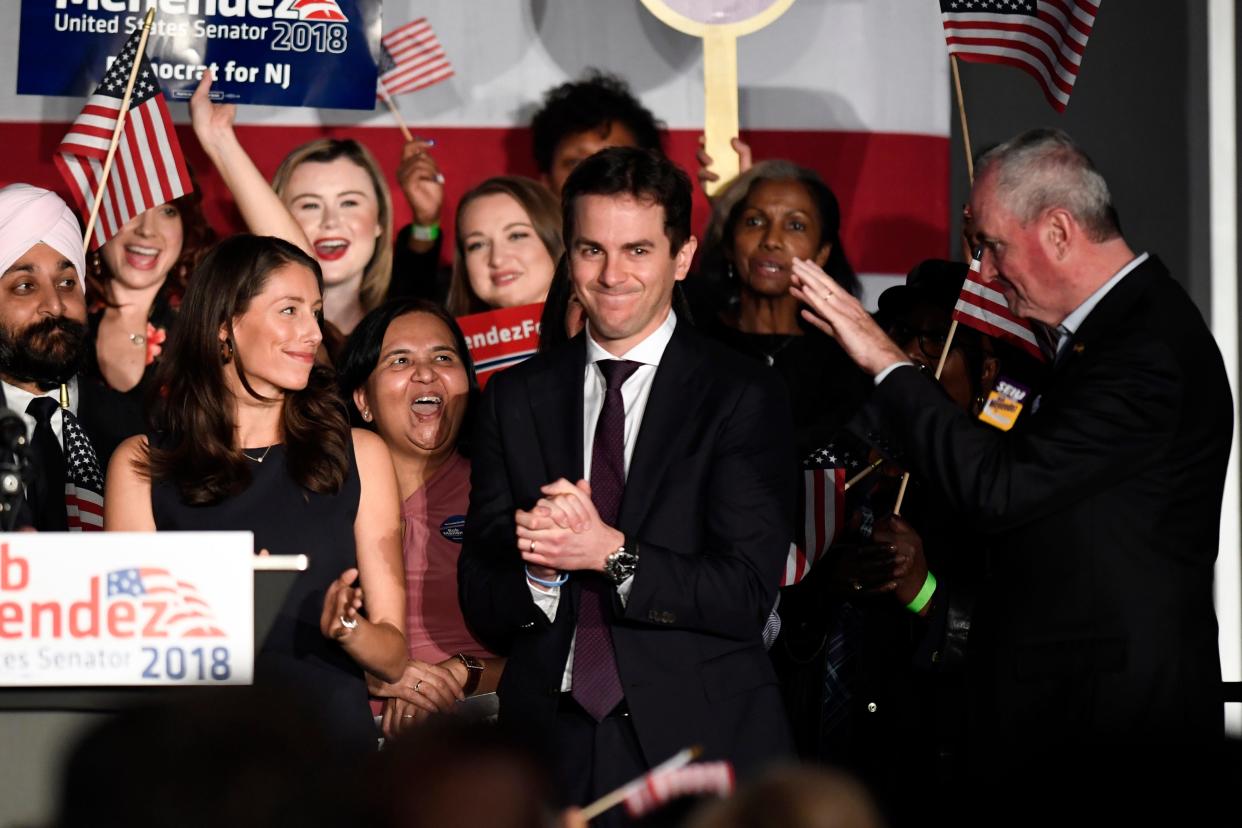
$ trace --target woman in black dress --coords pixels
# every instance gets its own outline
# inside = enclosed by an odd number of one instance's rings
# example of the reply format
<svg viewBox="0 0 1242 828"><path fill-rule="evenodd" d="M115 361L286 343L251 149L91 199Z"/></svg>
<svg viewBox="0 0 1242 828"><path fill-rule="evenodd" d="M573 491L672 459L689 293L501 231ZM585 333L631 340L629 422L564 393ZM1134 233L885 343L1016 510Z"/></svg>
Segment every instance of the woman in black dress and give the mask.
<svg viewBox="0 0 1242 828"><path fill-rule="evenodd" d="M105 529L120 531L181 530L253 530L256 548L279 554L307 553L311 565L297 580L256 660L256 683L287 687L319 714L332 739L341 746L363 749L376 744L362 671L396 682L405 667L404 585L397 487L391 459L380 437L351 429L329 371L314 362L321 339L322 278L316 261L292 245L275 238L238 235L223 242L206 257L187 289L180 319L155 379L162 397L152 434L127 439L113 456L107 479Z"/></svg>

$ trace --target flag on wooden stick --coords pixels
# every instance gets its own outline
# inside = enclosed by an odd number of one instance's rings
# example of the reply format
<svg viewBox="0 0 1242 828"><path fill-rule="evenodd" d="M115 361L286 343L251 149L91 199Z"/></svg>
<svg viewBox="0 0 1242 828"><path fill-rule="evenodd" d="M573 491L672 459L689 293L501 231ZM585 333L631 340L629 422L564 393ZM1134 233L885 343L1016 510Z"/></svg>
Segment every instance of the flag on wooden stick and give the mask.
<svg viewBox="0 0 1242 828"><path fill-rule="evenodd" d="M965 61L1009 64L1030 73L1039 83L1049 103L1060 113L1066 108L1078 74L1089 36L1099 9L1100 0L939 0L949 53Z"/></svg>
<svg viewBox="0 0 1242 828"><path fill-rule="evenodd" d="M139 62L128 110L106 185L102 190L99 217L92 231L89 247L97 248L113 236L133 217L188 193L193 188L162 91L140 44L143 29L135 30L105 72L104 78L58 147L54 160L83 215L91 214L117 121L121 117L124 94L135 59Z"/></svg>
<svg viewBox="0 0 1242 828"><path fill-rule="evenodd" d="M1028 322L1012 313L1003 294L988 286L981 275L981 263L982 247L975 254L952 315L953 320L973 328L989 336L1009 342L1030 354L1037 360L1046 361L1047 357L1040 348L1039 341ZM946 342L945 351L950 347Z"/></svg>
<svg viewBox="0 0 1242 828"><path fill-rule="evenodd" d="M631 819L636 819L657 809L675 799L687 796L728 796L734 788L734 775L732 765L726 760L693 764L660 772L652 772L624 800L626 810Z"/></svg>
<svg viewBox="0 0 1242 828"><path fill-rule="evenodd" d="M381 58L379 67L381 92L376 95L382 99L384 91L391 96L419 90L452 77L454 73L450 62L426 18L418 18L382 36L381 41Z"/></svg>
<svg viewBox="0 0 1242 828"><path fill-rule="evenodd" d="M794 541L790 546L780 586L789 586L800 582L826 552L839 532L844 518L844 486L846 479L846 469L835 454L832 445L814 452L804 463L803 476L803 493L799 507L799 516Z"/></svg>

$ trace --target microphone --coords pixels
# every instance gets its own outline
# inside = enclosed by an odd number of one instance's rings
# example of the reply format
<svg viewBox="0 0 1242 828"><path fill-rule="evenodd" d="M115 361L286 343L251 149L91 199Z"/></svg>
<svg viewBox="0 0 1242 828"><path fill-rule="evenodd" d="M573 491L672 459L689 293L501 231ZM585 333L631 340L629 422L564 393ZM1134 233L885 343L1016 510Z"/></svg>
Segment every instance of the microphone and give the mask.
<svg viewBox="0 0 1242 828"><path fill-rule="evenodd" d="M0 407L0 448L11 452L18 453L24 450L28 440L28 435L26 422L18 413L6 407Z"/></svg>

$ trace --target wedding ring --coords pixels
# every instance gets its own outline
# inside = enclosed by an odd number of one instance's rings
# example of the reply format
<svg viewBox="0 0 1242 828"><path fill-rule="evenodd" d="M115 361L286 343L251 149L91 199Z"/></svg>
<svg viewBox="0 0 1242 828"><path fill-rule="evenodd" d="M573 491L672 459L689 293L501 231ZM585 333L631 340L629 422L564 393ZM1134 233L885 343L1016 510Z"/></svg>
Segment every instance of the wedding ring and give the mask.
<svg viewBox="0 0 1242 828"><path fill-rule="evenodd" d="M416 717L412 714L403 714L402 717L404 719L412 719Z"/></svg>
<svg viewBox="0 0 1242 828"><path fill-rule="evenodd" d="M422 681L420 678L412 688L416 693L421 693L421 685Z"/></svg>
<svg viewBox="0 0 1242 828"><path fill-rule="evenodd" d="M353 629L357 627L358 623L357 619L350 620L343 616L339 616L340 623L347 629Z"/></svg>
<svg viewBox="0 0 1242 828"><path fill-rule="evenodd" d="M530 542L529 552L534 553L535 551L536 541L532 539Z"/></svg>

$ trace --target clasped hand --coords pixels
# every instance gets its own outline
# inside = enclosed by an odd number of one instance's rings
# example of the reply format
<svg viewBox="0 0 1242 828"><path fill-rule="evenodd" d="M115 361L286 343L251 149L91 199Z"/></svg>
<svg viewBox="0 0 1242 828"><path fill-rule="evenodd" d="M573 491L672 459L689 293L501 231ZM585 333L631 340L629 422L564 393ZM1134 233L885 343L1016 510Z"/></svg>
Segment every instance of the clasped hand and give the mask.
<svg viewBox="0 0 1242 828"><path fill-rule="evenodd" d="M603 522L591 499L591 489L588 481L582 480L575 484L563 478L540 488L543 495L531 510L516 510L515 517L518 549L530 570L539 577L554 576L557 571L603 570L606 558L624 544L624 534Z"/></svg>

